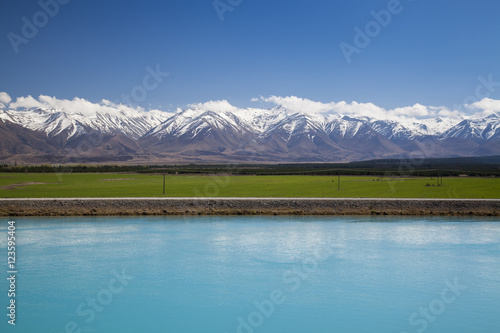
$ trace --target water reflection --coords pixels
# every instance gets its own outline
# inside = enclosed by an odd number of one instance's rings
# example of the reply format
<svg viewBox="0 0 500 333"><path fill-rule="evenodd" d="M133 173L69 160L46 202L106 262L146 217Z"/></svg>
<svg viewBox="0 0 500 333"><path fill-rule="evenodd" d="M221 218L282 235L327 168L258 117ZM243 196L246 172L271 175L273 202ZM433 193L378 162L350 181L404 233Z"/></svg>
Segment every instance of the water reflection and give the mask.
<svg viewBox="0 0 500 333"><path fill-rule="evenodd" d="M341 331L365 332L409 330L407 318L421 304L428 304L450 279L458 278L471 289L461 297L456 314L439 318L456 332L464 332L454 322L459 318L479 332L482 322L474 321L473 313L483 313L483 323L494 316L500 304L500 224L494 219L418 218L330 217L192 217L81 218L17 218L19 269L22 275L21 296L24 301L25 325L45 331L62 331L66 320L79 320L74 309L80 302L105 287L115 271L124 270L138 279L85 331L112 331L129 332L149 330L221 332L235 331L236 318L252 312L254 301L266 299L273 290L280 289L285 293L286 299L267 326L258 330L264 332L319 332L335 326ZM123 319L130 316L149 318L149 322L141 326L130 319ZM6 241L2 237L0 245L5 252Z"/></svg>

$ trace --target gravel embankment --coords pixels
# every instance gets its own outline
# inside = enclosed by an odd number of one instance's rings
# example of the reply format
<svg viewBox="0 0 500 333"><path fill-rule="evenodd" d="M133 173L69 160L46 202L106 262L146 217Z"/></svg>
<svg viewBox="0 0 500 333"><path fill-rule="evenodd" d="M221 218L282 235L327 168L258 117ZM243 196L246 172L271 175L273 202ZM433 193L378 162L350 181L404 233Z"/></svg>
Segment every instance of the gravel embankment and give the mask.
<svg viewBox="0 0 500 333"><path fill-rule="evenodd" d="M369 199L289 198L58 198L56 199L0 199L0 216L57 216L110 215L280 215L460 215L483 216L500 216L500 200L460 199Z"/></svg>

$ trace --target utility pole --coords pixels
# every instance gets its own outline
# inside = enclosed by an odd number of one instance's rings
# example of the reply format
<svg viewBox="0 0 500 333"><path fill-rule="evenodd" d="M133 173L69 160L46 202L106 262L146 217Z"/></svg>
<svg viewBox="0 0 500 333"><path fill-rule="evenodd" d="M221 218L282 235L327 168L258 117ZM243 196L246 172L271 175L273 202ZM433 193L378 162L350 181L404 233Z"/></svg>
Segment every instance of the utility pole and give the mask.
<svg viewBox="0 0 500 333"><path fill-rule="evenodd" d="M438 186L441 187L443 186L442 177L442 173L440 168L438 171L438 175L437 179L438 183Z"/></svg>
<svg viewBox="0 0 500 333"><path fill-rule="evenodd" d="M163 175L163 195L165 195L165 187L166 183L165 178L165 172Z"/></svg>

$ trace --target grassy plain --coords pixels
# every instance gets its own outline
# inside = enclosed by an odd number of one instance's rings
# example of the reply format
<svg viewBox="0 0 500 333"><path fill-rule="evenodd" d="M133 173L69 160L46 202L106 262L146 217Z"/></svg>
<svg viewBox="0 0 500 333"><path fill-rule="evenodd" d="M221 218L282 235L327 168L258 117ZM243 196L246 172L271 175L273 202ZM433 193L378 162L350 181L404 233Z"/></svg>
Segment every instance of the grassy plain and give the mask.
<svg viewBox="0 0 500 333"><path fill-rule="evenodd" d="M321 197L413 198L500 198L500 178L443 178L443 186L437 186L438 182L437 178L398 178L366 176L340 176L340 189L338 189L338 178L334 176L213 176L166 175L166 194L163 195L163 175L100 173L30 173L26 174L14 173L0 173L0 198L41 198L64 197Z"/></svg>

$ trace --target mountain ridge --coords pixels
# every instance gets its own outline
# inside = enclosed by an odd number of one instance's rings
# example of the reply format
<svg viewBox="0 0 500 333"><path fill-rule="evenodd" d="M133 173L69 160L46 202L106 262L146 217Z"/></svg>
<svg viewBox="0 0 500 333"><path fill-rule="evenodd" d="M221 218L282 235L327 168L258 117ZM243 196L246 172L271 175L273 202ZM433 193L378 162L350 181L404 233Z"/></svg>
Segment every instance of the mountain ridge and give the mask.
<svg viewBox="0 0 500 333"><path fill-rule="evenodd" d="M192 107L173 114L156 111L132 111L113 109L109 113L90 110L59 110L51 108L37 108L21 110L0 110L0 138L10 144L0 146L0 157L7 162L18 160L29 162L30 156L35 160L50 163L64 163L69 150L82 163L89 162L123 161L133 163L188 162L237 162L241 161L270 162L342 162L383 158L481 156L500 154L500 113L492 113L486 117L476 116L444 117L421 119L378 119L374 117L300 112L292 112L281 105L268 109L252 109L220 110Z"/></svg>

